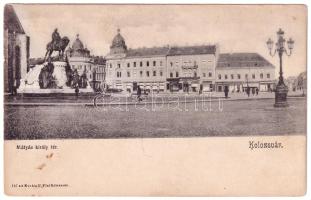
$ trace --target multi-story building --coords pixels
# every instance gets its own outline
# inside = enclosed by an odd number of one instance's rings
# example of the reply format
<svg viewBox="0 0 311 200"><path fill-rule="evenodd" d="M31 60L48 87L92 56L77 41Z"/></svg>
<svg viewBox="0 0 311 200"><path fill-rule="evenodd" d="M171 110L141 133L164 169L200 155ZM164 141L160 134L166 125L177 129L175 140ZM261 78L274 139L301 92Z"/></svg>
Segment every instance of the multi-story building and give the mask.
<svg viewBox="0 0 311 200"><path fill-rule="evenodd" d="M217 58L218 53L218 49L216 45L203 45L201 46L173 47L169 49L167 56L167 80L167 89L172 91L196 92L201 91L209 91L213 90L215 81L215 65Z"/></svg>
<svg viewBox="0 0 311 200"><path fill-rule="evenodd" d="M84 46L82 42L79 38L79 34L78 33L76 39L73 43L71 48L70 46L66 51L67 56L68 60L70 66L73 71L77 70L79 77L84 77L88 80L89 86L93 87L93 82L92 84L93 77L95 70L95 66L93 62L92 57L90 54L90 51L86 48Z"/></svg>
<svg viewBox="0 0 311 200"><path fill-rule="evenodd" d="M242 92L248 87L253 88L257 88L261 91L272 91L275 86L275 67L263 57L256 53L243 53L219 54L219 50L218 45L208 45L175 47L158 47L148 48L128 49L119 29L117 34L114 38L110 47L110 52L106 57L106 82L109 87L120 89L130 92L135 91L138 85L145 91L166 92L196 92L215 91L222 92L226 87L231 91Z"/></svg>
<svg viewBox="0 0 311 200"><path fill-rule="evenodd" d="M6 4L4 10L4 91L12 93L14 89L19 87L21 79L25 78L27 71L28 73L29 67L28 63L29 57L29 51L30 41L29 37L25 33L25 32L17 16L12 5Z"/></svg>
<svg viewBox="0 0 311 200"><path fill-rule="evenodd" d="M275 66L273 65L260 55L256 53L234 53L230 54L220 54L218 60L216 70L216 91L222 92L227 86L230 91L237 92L244 91L248 87L253 88L257 88L261 91L270 91L274 89L275 85Z"/></svg>
<svg viewBox="0 0 311 200"><path fill-rule="evenodd" d="M94 65L93 75L92 86L94 89L95 90L104 89L105 77L105 67L106 63L104 58L101 56L97 56L92 58Z"/></svg>
<svg viewBox="0 0 311 200"><path fill-rule="evenodd" d="M170 92L181 91L188 91L197 92L204 86L208 88L212 87L213 79L215 75L215 70L217 54L217 47L214 45L209 45L186 47L168 47L170 46L149 48L127 49L125 41L118 29L118 33L114 38L110 47L110 52L106 57L106 82L108 86L130 92L136 91L138 85L145 91L150 92L152 91L157 92L172 91Z"/></svg>

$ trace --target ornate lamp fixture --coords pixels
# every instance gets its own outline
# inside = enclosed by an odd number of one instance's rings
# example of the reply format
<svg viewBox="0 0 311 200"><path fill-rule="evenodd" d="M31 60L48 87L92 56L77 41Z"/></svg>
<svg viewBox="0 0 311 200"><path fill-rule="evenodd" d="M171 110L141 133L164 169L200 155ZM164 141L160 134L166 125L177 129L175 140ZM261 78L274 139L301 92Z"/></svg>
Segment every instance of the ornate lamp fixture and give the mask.
<svg viewBox="0 0 311 200"><path fill-rule="evenodd" d="M288 87L285 85L283 75L282 57L284 52L287 56L291 56L294 45L294 41L290 37L287 42L289 53L287 50L285 46L286 40L284 37L284 32L281 28L277 32L277 36L278 40L275 44L276 46L273 52L273 47L274 43L272 39L270 37L266 43L269 50L269 52L272 57L278 52L280 63L279 80L277 86L276 85L275 98L275 102L274 106L277 107L286 107L288 106L287 99Z"/></svg>

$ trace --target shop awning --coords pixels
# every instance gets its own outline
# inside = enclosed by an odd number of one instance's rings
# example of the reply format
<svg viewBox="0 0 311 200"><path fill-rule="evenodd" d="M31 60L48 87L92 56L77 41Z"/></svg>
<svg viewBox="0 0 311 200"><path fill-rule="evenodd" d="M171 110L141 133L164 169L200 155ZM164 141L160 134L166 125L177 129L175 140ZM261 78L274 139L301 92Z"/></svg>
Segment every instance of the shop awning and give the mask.
<svg viewBox="0 0 311 200"><path fill-rule="evenodd" d="M191 87L199 87L199 85L197 84L191 84Z"/></svg>
<svg viewBox="0 0 311 200"><path fill-rule="evenodd" d="M259 87L259 83L247 83L249 84L245 83L244 82L243 87L248 87L246 86L251 87Z"/></svg>

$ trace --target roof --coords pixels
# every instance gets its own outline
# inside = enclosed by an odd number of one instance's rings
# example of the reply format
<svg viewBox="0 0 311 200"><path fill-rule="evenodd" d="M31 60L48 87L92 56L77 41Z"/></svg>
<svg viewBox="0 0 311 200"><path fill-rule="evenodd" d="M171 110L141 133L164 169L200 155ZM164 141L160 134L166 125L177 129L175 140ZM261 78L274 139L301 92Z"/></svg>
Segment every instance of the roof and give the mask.
<svg viewBox="0 0 311 200"><path fill-rule="evenodd" d="M207 45L203 46L196 46L176 47L168 47L170 46L162 47L143 48L133 49L128 49L127 53L126 54L127 57L138 57L157 56L166 56L185 55L189 55L208 54L215 54L216 52L216 46L214 45Z"/></svg>
<svg viewBox="0 0 311 200"><path fill-rule="evenodd" d="M74 50L80 50L84 49L84 46L82 42L79 38L79 34L77 34L76 39L73 43L72 48Z"/></svg>
<svg viewBox="0 0 311 200"><path fill-rule="evenodd" d="M168 55L170 56L179 55L190 55L207 54L215 54L216 52L216 45L202 45L200 46L192 46L176 47L172 47L169 51Z"/></svg>
<svg viewBox="0 0 311 200"><path fill-rule="evenodd" d="M9 29L7 30L11 33L15 31L17 33L25 34L25 32L18 18L12 5L8 4L6 4L4 10L4 29Z"/></svg>
<svg viewBox="0 0 311 200"><path fill-rule="evenodd" d="M234 53L228 54L230 53L223 53L225 54L220 54L218 60L217 64L217 68L225 68L244 67L264 67L262 66L269 67L274 67L272 68L276 67L273 65L263 57L257 53Z"/></svg>
<svg viewBox="0 0 311 200"><path fill-rule="evenodd" d="M94 64L103 65L105 65L105 61L106 62L104 58L101 56L94 56L93 59Z"/></svg>
<svg viewBox="0 0 311 200"><path fill-rule="evenodd" d="M152 48L144 48L132 49L128 49L127 53L126 54L127 57L138 57L155 56L166 56L168 54L169 48L170 47L154 47Z"/></svg>
<svg viewBox="0 0 311 200"><path fill-rule="evenodd" d="M126 49L127 49L127 47L125 43L125 41L123 37L120 33L120 29L118 29L117 32L118 32L117 34L113 39L112 43L111 48L116 48L120 47Z"/></svg>

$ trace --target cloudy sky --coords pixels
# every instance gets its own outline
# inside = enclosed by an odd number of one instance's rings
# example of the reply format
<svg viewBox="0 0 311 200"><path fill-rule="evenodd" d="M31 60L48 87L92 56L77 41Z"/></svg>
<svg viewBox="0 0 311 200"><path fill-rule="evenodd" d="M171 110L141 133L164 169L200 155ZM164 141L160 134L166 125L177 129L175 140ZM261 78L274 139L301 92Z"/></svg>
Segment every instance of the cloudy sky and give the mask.
<svg viewBox="0 0 311 200"><path fill-rule="evenodd" d="M19 5L15 4L14 7L26 33L31 37L30 57L44 57L46 44L50 41L53 30L57 27L61 36L67 36L71 39L70 46L75 39L77 33L84 44L95 55L106 55L109 51L109 46L119 27L129 49L130 48L160 46L169 45L219 44L220 53L235 52L257 52L279 67L277 56L270 57L265 43L269 37L276 41L276 32L279 28L283 28L285 32L285 37L292 37L295 41L293 56L284 58L284 68L285 76L296 75L306 70L306 8L302 6L278 6L274 5L266 6L262 5L250 6L190 5Z"/></svg>

